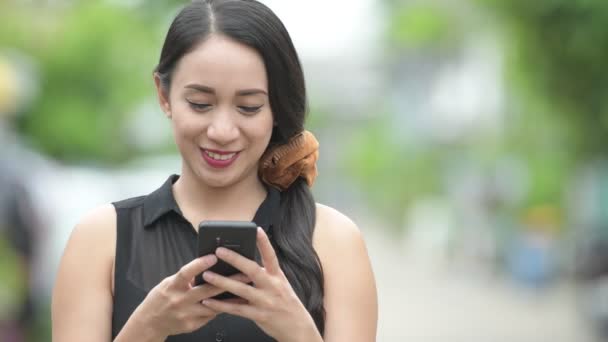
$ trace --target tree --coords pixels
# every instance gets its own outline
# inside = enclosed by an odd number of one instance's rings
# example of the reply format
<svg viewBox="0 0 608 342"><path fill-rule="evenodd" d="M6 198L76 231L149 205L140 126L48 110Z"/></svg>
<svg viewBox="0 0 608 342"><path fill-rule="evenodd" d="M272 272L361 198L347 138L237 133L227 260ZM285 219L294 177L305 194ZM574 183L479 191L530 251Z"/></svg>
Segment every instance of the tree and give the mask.
<svg viewBox="0 0 608 342"><path fill-rule="evenodd" d="M555 120L563 120L570 126L568 130L569 142L573 144L573 153L582 160L606 155L606 148L608 141L608 28L608 2L603 0L563 0L541 1L515 0L477 0L494 12L504 26L507 39L511 48L509 63L516 91L526 106L531 104L555 115Z"/></svg>
<svg viewBox="0 0 608 342"><path fill-rule="evenodd" d="M17 50L32 57L37 66L40 81L38 95L27 107L18 124L18 130L40 151L59 160L72 161L118 162L127 159L137 152L124 125L128 118L147 97L153 96L152 71L158 58L165 28L165 17L170 18L169 3L147 6L143 3L138 5L121 5L116 2L96 1L76 1L53 7L12 3L0 4L1 19L3 24L0 28L0 46Z"/></svg>

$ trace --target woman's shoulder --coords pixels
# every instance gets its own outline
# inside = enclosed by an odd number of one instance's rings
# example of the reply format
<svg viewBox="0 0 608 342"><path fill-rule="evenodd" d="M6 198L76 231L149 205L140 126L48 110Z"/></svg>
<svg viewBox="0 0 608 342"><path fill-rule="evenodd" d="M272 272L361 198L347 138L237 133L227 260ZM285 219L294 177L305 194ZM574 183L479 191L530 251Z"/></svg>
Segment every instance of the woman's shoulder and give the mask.
<svg viewBox="0 0 608 342"><path fill-rule="evenodd" d="M116 224L116 211L115 206L111 203L105 203L97 206L84 213L76 224L76 228L79 228L89 230L104 230Z"/></svg>
<svg viewBox="0 0 608 342"><path fill-rule="evenodd" d="M85 231L91 234L95 234L112 233L115 231L117 219L117 210L124 209L134 208L142 205L147 196L137 196L123 199L109 203L98 205L82 215L75 227L73 231Z"/></svg>
<svg viewBox="0 0 608 342"><path fill-rule="evenodd" d="M324 230L330 229L332 233L343 233L350 234L359 232L359 229L352 219L336 209L324 204L316 203L316 217L317 227L318 227Z"/></svg>
<svg viewBox="0 0 608 342"><path fill-rule="evenodd" d="M115 211L111 203L97 207L83 215L73 229L64 249L60 263L56 273L56 278L53 290L52 308L53 318L53 331L55 336L56 325L68 330L73 328L69 323L75 319L81 319L88 322L96 322L109 323L112 301L113 264L114 236L112 227L115 216ZM59 319L61 323L54 322Z"/></svg>
<svg viewBox="0 0 608 342"><path fill-rule="evenodd" d="M64 249L57 277L62 289L71 288L67 284L77 279L86 278L86 283L93 279L110 284L110 277L113 263L115 246L115 230L116 214L112 204L105 204L97 207L84 214L73 228ZM82 268L83 263L89 267ZM73 291L69 289L68 293Z"/></svg>
<svg viewBox="0 0 608 342"><path fill-rule="evenodd" d="M74 227L71 234L70 239L77 243L77 245L85 247L99 245L114 239L116 223L116 211L114 205L109 203L100 205L90 210L83 215L82 216Z"/></svg>
<svg viewBox="0 0 608 342"><path fill-rule="evenodd" d="M360 230L353 220L336 209L323 204L316 203L316 222L313 240L316 249L320 252L342 249L360 251L365 251L365 244Z"/></svg>

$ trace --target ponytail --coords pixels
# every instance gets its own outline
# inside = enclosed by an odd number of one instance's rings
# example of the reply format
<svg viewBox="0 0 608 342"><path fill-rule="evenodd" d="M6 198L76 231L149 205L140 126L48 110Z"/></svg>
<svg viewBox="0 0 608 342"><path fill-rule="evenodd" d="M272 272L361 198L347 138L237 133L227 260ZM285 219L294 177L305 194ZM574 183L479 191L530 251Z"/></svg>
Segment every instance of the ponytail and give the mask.
<svg viewBox="0 0 608 342"><path fill-rule="evenodd" d="M295 292L307 310L311 315L321 335L324 333L325 321L325 310L323 305L324 291L324 278L320 260L312 245L312 241L316 219L316 205L309 187L303 178L298 178L291 186L281 193L280 216L280 223L273 228L273 240L280 265Z"/></svg>

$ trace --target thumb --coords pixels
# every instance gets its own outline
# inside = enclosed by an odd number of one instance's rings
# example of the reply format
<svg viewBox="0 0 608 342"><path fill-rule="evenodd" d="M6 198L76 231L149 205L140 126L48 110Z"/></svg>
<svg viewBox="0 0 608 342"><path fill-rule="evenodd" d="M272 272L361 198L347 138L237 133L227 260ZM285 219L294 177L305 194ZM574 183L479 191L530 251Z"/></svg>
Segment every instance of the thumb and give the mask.
<svg viewBox="0 0 608 342"><path fill-rule="evenodd" d="M214 265L217 261L217 257L212 254L197 258L185 265L180 268L175 277L176 285L183 287L188 287L191 283L193 278L197 275L201 273L209 268Z"/></svg>

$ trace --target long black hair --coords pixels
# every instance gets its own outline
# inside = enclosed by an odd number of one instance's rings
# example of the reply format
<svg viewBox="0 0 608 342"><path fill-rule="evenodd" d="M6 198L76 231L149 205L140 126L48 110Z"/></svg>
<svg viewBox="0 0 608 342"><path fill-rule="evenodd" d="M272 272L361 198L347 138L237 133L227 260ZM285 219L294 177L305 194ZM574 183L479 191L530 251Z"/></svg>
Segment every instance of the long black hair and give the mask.
<svg viewBox="0 0 608 342"><path fill-rule="evenodd" d="M304 123L307 110L307 99L303 72L296 50L286 29L278 17L266 6L255 0L202 0L192 2L180 11L170 26L161 52L160 61L155 71L160 77L162 86L166 91L170 88L172 72L180 58L193 50L211 34L220 34L253 48L261 55L265 65L269 89L269 100L276 125L273 130L269 146L286 143L289 138L304 130ZM319 331L323 335L325 322L325 311L323 305L323 273L320 261L312 245L312 239L316 217L315 201L304 179L300 178L281 194L280 224L273 227L272 238L281 267L294 290L314 320Z"/></svg>

